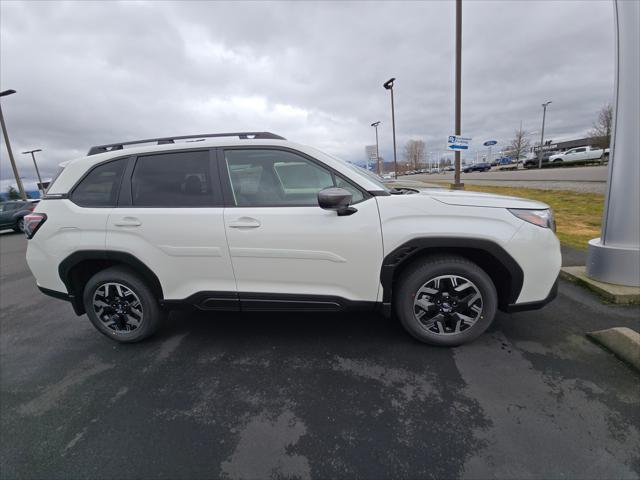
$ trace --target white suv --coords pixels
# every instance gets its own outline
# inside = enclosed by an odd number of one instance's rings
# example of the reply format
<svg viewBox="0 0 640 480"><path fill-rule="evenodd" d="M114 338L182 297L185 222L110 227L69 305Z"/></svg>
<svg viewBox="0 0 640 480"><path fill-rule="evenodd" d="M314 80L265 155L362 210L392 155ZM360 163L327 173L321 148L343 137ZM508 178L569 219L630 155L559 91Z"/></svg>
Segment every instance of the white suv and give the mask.
<svg viewBox="0 0 640 480"><path fill-rule="evenodd" d="M186 305L202 310L236 310L340 311L351 309L378 309L389 316L393 311L410 334L422 341L439 345L457 345L474 339L490 326L497 310L514 311L540 308L555 297L561 257L552 214L547 205L524 199L441 189L389 189L371 173L314 149L289 142L275 134L249 132L155 139L92 147L86 157L67 162L34 212L24 219L28 239L27 260L42 293L70 301L77 315L86 313L98 331L120 342L135 342L154 333L168 310Z"/></svg>

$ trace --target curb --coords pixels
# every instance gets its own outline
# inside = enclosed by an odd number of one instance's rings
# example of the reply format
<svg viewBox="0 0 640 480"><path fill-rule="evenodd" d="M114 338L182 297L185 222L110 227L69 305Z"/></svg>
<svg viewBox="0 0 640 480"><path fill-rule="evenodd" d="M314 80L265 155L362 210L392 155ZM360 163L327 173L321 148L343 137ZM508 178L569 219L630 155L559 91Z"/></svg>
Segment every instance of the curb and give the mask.
<svg viewBox="0 0 640 480"><path fill-rule="evenodd" d="M614 328L586 333L589 338L608 349L618 357L632 366L640 372L640 334L632 329L625 327L616 327Z"/></svg>
<svg viewBox="0 0 640 480"><path fill-rule="evenodd" d="M586 275L586 267L582 266L575 266L571 267L561 267L560 276L565 279L585 287L593 291L609 302L616 304L640 304L640 287L634 287L615 285L597 281L590 278Z"/></svg>

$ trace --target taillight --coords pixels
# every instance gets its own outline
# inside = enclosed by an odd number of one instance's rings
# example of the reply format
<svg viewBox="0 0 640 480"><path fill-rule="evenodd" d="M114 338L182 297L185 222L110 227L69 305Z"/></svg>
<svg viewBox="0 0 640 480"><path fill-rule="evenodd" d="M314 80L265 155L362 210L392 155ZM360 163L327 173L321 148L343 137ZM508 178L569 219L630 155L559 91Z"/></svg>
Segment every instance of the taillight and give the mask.
<svg viewBox="0 0 640 480"><path fill-rule="evenodd" d="M24 222L24 232L27 238L31 240L37 231L45 222L47 218L46 214L42 213L34 213L27 215L23 218Z"/></svg>

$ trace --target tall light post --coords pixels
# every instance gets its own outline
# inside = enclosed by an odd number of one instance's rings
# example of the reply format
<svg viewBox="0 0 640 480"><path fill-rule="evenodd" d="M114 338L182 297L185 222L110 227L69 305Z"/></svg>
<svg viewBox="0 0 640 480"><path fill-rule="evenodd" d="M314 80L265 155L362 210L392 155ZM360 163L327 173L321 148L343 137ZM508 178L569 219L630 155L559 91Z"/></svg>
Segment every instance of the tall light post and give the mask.
<svg viewBox="0 0 640 480"><path fill-rule="evenodd" d="M9 157L9 158L20 195L23 200L27 200L26 194L20 177L17 168L13 155L11 148L4 118L2 112L1 105L0 108L0 122ZM16 91L11 89L0 92L0 97L7 96L16 93Z"/></svg>
<svg viewBox="0 0 640 480"><path fill-rule="evenodd" d="M456 44L455 67L455 136L461 136L461 62L462 40L462 0L456 0ZM459 150L455 150L454 157L454 183L450 185L450 189L464 189L464 185L461 181L460 177L461 167L461 158Z"/></svg>
<svg viewBox="0 0 640 480"><path fill-rule="evenodd" d="M39 188L41 195L41 197L44 196L44 187L36 161L34 153L43 151L41 150L43 149L35 149L28 151L22 152L22 154L31 154L38 179L39 183Z"/></svg>
<svg viewBox="0 0 640 480"><path fill-rule="evenodd" d="M393 144L394 166L394 178L397 178L397 158L396 141L395 122L394 99L393 89L395 78L392 78L383 84L384 88L390 91L391 97L392 124Z"/></svg>
<svg viewBox="0 0 640 480"><path fill-rule="evenodd" d="M375 128L376 144L376 171L379 176L381 172L380 165L379 152L378 131L378 126L379 126L381 122L377 121L371 124L371 126Z"/></svg>
<svg viewBox="0 0 640 480"><path fill-rule="evenodd" d="M552 101L548 101L542 104L543 110L542 126L541 133L541 137L540 146L538 154L538 164L539 162L538 168L542 167L543 148L544 142L544 132L547 106L552 103Z"/></svg>

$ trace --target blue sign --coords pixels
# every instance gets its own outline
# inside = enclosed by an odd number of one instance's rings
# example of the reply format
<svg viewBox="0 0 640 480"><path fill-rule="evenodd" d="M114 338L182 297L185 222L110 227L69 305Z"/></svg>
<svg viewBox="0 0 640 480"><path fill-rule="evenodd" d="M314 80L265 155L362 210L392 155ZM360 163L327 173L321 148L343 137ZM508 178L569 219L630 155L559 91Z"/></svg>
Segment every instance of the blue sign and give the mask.
<svg viewBox="0 0 640 480"><path fill-rule="evenodd" d="M483 145L489 147L487 146L492 146L497 144L498 142L495 140L488 140L483 143Z"/></svg>
<svg viewBox="0 0 640 480"><path fill-rule="evenodd" d="M448 148L452 150L465 150L469 148L469 143L473 139L459 136L448 136Z"/></svg>

